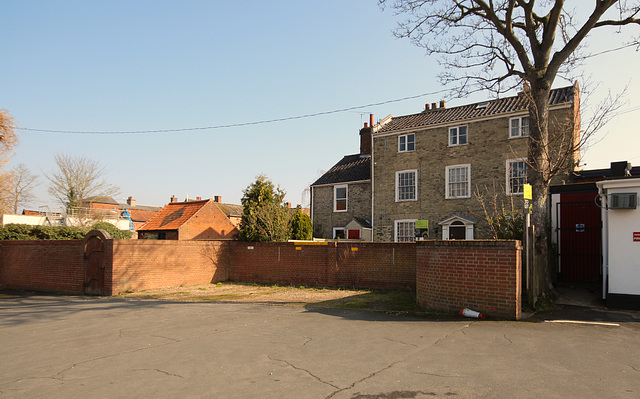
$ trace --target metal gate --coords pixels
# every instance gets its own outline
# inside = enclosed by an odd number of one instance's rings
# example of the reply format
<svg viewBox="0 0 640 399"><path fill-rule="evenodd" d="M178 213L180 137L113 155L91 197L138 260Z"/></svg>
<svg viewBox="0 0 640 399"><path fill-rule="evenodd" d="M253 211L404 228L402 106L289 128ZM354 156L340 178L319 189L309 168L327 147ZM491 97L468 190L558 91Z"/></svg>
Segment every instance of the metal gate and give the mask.
<svg viewBox="0 0 640 399"><path fill-rule="evenodd" d="M601 277L602 253L601 240L602 228L600 208L594 202L592 198L598 193L590 192L586 193L561 194L561 201L556 204L556 219L558 223L556 230L556 237L558 245L558 261L560 278L565 281L588 282L599 281Z"/></svg>

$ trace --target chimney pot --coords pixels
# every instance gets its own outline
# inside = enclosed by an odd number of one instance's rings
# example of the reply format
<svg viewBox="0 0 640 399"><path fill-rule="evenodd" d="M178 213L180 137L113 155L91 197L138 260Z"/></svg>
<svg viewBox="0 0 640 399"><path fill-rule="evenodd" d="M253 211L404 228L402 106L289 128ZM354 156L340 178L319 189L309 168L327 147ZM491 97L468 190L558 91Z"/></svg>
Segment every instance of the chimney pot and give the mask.
<svg viewBox="0 0 640 399"><path fill-rule="evenodd" d="M131 196L130 195L127 199L127 204L130 206L135 206L136 204L136 200Z"/></svg>
<svg viewBox="0 0 640 399"><path fill-rule="evenodd" d="M219 203L221 203L222 202L221 197L222 196L214 196L214 202Z"/></svg>
<svg viewBox="0 0 640 399"><path fill-rule="evenodd" d="M196 199L198 201L202 200L201 199L201 197L197 196Z"/></svg>
<svg viewBox="0 0 640 399"><path fill-rule="evenodd" d="M368 127L368 123L366 121L364 124L364 128L367 128Z"/></svg>
<svg viewBox="0 0 640 399"><path fill-rule="evenodd" d="M172 195L170 199L170 203L177 203L178 201L177 197L174 196L176 195Z"/></svg>
<svg viewBox="0 0 640 399"><path fill-rule="evenodd" d="M430 104L428 103L426 104L425 105L425 110L430 110Z"/></svg>
<svg viewBox="0 0 640 399"><path fill-rule="evenodd" d="M370 114L370 127L373 127L374 125L374 114Z"/></svg>
<svg viewBox="0 0 640 399"><path fill-rule="evenodd" d="M440 103L440 108L446 108L446 102L445 100L441 100Z"/></svg>
<svg viewBox="0 0 640 399"><path fill-rule="evenodd" d="M434 109L438 108L437 107L437 102L436 104L435 102L431 104L431 108Z"/></svg>

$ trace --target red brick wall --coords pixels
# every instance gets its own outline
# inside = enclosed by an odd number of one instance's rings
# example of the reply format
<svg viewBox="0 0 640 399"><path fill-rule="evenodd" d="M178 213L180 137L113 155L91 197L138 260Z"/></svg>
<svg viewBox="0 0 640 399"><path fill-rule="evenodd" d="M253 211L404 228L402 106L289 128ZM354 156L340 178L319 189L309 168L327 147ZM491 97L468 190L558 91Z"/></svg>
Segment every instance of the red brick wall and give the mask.
<svg viewBox="0 0 640 399"><path fill-rule="evenodd" d="M175 241L153 240L113 240L113 257L111 270L105 272L105 291L112 295L127 291L135 291L149 289L216 282L227 280L227 273L228 255L226 242L216 241Z"/></svg>
<svg viewBox="0 0 640 399"><path fill-rule="evenodd" d="M416 288L418 305L428 308L456 312L465 307L493 316L514 319L521 318L521 244L515 241L426 241L415 244L393 243L266 243L249 243L229 241L105 240L105 292L112 295L129 290L139 290L223 281L255 282L302 285ZM8 288L83 293L84 271L83 241L66 241L4 241L0 246L0 285Z"/></svg>
<svg viewBox="0 0 640 399"><path fill-rule="evenodd" d="M2 241L0 245L0 286L15 289L46 291L60 291L72 293L83 293L84 274L83 240L35 240L33 241Z"/></svg>
<svg viewBox="0 0 640 399"><path fill-rule="evenodd" d="M231 242L229 279L233 281L246 282L258 282L284 284L371 287L391 287L400 288L415 287L415 247L411 244L383 243L337 243L333 242L311 243L253 243Z"/></svg>
<svg viewBox="0 0 640 399"><path fill-rule="evenodd" d="M475 241L425 241L416 244L417 269L416 286L417 301L420 306L432 309L456 312L463 308L468 308L492 316L519 320L521 316L522 275L521 258L522 247L519 241Z"/></svg>

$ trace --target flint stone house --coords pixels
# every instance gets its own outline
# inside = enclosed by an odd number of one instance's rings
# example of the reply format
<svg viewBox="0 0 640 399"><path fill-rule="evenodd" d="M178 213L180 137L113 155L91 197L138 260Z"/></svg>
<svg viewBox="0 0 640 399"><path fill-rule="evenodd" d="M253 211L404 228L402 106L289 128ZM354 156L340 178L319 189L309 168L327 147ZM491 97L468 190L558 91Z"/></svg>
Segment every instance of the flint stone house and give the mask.
<svg viewBox="0 0 640 399"><path fill-rule="evenodd" d="M311 216L314 228L313 236L317 238L330 239L354 239L368 241L372 241L371 216L371 135L372 129L366 122L364 128L360 130L361 144L360 154L346 155L336 164L311 185Z"/></svg>
<svg viewBox="0 0 640 399"><path fill-rule="evenodd" d="M414 241L417 236L434 239L482 239L492 238L482 205L476 194L484 197L485 205L490 207L493 198L510 210L512 200L517 211L523 208L523 185L526 181L529 122L529 116L525 100L520 95L456 107L448 108L443 100L438 108L435 102L419 114L386 118L374 128L372 139L373 241ZM549 102L549 131L553 141L553 156L562 156L562 152L579 144L580 118L578 85L551 90ZM557 179L568 178L578 164L579 151L573 153Z"/></svg>
<svg viewBox="0 0 640 399"><path fill-rule="evenodd" d="M372 116L370 125L361 129L361 154L346 156L312 185L312 218L314 225L314 237L329 238L350 238L347 226L355 220L363 219L372 230L371 241L414 241L418 239L486 239L492 237L483 207L503 206L510 212L512 202L515 210L523 209L523 186L526 182L529 122L529 115L525 99L520 95L449 108L444 101L426 106L424 111L418 114L395 117L389 116L374 126ZM579 151L568 150L579 146L580 116L579 90L577 85L551 90L549 101L549 130L552 142L551 157L555 159L570 154L554 182L568 181L579 162Z"/></svg>

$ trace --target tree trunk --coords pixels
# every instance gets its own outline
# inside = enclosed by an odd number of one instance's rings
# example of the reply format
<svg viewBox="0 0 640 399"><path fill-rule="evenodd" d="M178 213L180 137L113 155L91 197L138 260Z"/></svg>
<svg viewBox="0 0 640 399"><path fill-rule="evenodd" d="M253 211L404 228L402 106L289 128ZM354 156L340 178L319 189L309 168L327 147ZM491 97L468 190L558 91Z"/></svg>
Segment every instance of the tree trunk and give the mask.
<svg viewBox="0 0 640 399"><path fill-rule="evenodd" d="M531 305L535 305L536 300L542 293L552 289L551 277L548 260L550 243L549 239L550 217L549 188L551 180L551 170L549 126L549 105L550 85L546 82L537 82L531 86L530 90L525 93L529 101L530 135L529 139L528 158L529 167L527 175L528 182L532 187L533 194L531 222L533 227L532 264L530 265L531 275L529 286L528 298Z"/></svg>

